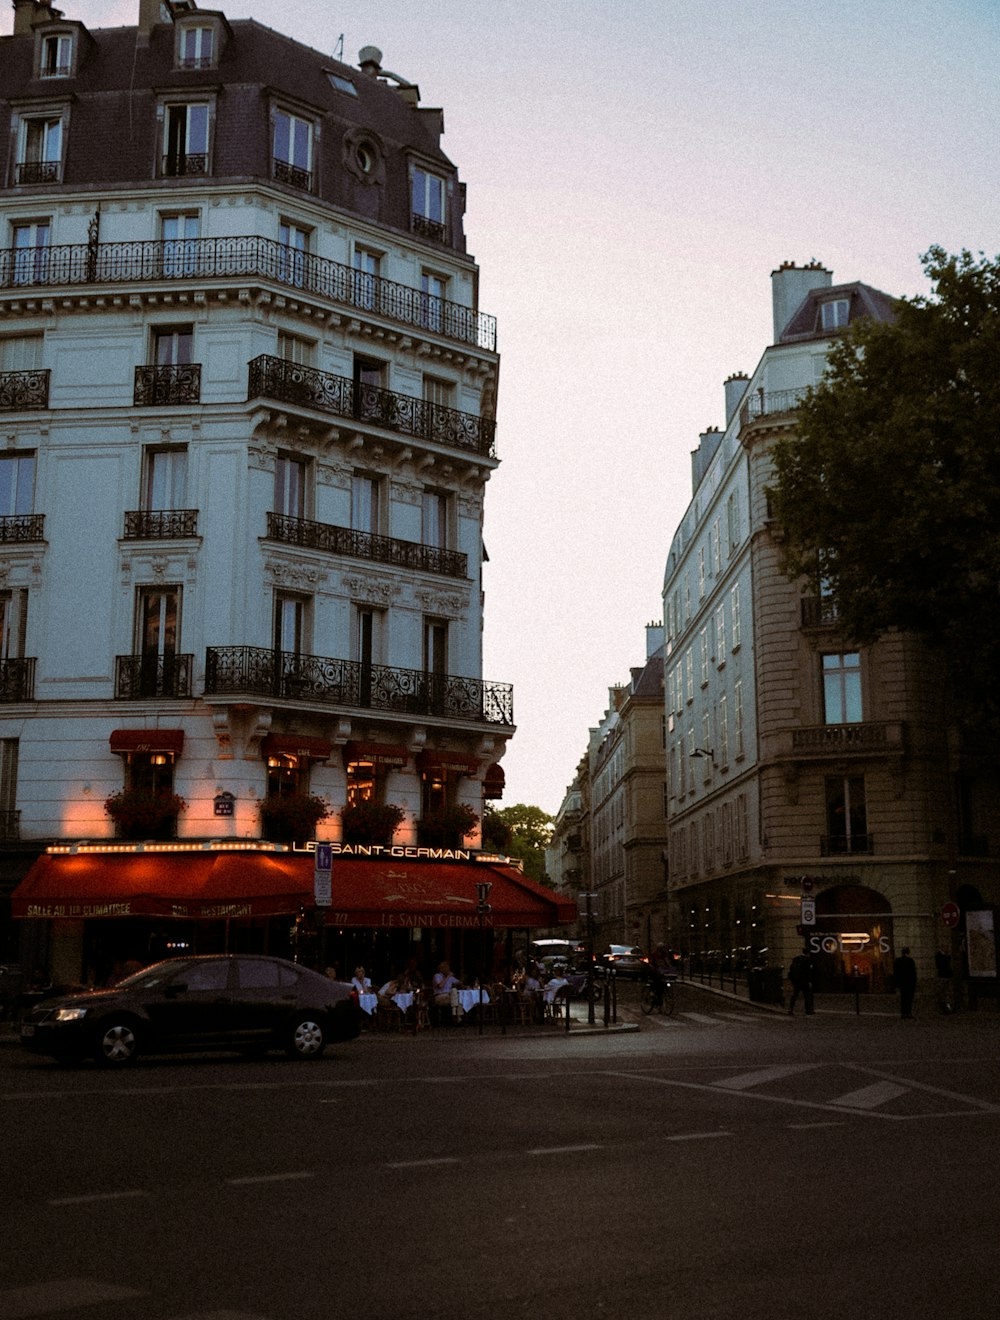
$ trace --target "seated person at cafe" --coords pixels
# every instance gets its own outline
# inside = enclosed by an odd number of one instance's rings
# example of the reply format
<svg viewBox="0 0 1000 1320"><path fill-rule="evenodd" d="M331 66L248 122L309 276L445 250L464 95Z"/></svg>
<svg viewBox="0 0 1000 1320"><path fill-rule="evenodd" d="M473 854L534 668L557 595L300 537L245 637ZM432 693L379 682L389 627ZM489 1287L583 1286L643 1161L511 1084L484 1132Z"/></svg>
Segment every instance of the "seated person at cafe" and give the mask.
<svg viewBox="0 0 1000 1320"><path fill-rule="evenodd" d="M563 969L558 969L546 983L544 989L544 996L545 1002L551 1004L562 987L569 985Z"/></svg>
<svg viewBox="0 0 1000 1320"><path fill-rule="evenodd" d="M363 966L356 966L351 984L358 994L371 993L371 980L367 977Z"/></svg>
<svg viewBox="0 0 1000 1320"><path fill-rule="evenodd" d="M449 963L445 961L440 964L433 977L432 984L434 1003L439 1006L448 1006L451 1001L451 990L459 988L460 983L457 977L452 973Z"/></svg>
<svg viewBox="0 0 1000 1320"><path fill-rule="evenodd" d="M541 983L533 968L525 974L519 988L519 994L521 998L534 1001L539 995L542 989Z"/></svg>

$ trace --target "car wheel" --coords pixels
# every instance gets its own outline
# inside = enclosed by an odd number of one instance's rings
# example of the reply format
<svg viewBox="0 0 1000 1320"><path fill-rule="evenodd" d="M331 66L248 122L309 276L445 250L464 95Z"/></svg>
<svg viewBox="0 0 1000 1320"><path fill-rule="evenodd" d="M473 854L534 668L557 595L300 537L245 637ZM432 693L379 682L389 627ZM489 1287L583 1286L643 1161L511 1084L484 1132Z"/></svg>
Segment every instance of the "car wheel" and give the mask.
<svg viewBox="0 0 1000 1320"><path fill-rule="evenodd" d="M319 1058L325 1049L326 1039L324 1028L321 1022L312 1016L299 1016L292 1019L287 1033L286 1050L289 1057L297 1059L310 1059Z"/></svg>
<svg viewBox="0 0 1000 1320"><path fill-rule="evenodd" d="M95 1059L99 1065L111 1067L121 1067L132 1063L139 1053L139 1040L136 1026L125 1019L111 1018L100 1024L97 1031L95 1051Z"/></svg>

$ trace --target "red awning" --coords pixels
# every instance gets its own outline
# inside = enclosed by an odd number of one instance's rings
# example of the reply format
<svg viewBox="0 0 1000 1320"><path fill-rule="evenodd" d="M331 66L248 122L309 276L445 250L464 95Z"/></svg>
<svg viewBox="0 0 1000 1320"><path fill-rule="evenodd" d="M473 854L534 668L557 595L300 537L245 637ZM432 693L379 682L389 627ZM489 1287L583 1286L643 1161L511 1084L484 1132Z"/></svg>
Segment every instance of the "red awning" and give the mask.
<svg viewBox="0 0 1000 1320"><path fill-rule="evenodd" d="M146 916L159 918L206 919L271 916L313 907L313 861L312 854L196 851L179 853L147 851L139 853L46 854L38 858L12 896L13 917L83 919ZM394 928L479 928L476 883L492 882L486 927L551 927L576 920L574 903L529 879L511 865L385 857L374 859L334 856L332 872L332 903L326 923L339 926Z"/></svg>
<svg viewBox="0 0 1000 1320"><path fill-rule="evenodd" d="M117 729L112 732L110 738L110 749L112 753L149 753L166 752L180 755L183 749L184 731L180 729Z"/></svg>
<svg viewBox="0 0 1000 1320"><path fill-rule="evenodd" d="M380 766L405 767L409 759L408 749L403 745L349 741L343 747L343 759L345 766L357 762L365 762Z"/></svg>
<svg viewBox="0 0 1000 1320"><path fill-rule="evenodd" d="M440 750L422 749L416 756L415 761L417 769L422 772L433 771L441 772L446 771L472 776L478 773L480 763L476 759L467 757L459 753Z"/></svg>
<svg viewBox="0 0 1000 1320"><path fill-rule="evenodd" d="M545 927L573 922L577 916L575 903L531 881L513 866L467 862L400 860L371 860L334 856L332 870L332 900L326 924L339 926L393 928L425 927L475 930L481 925L477 912L477 883L492 882L488 901L492 910L481 924L487 927Z"/></svg>
<svg viewBox="0 0 1000 1320"><path fill-rule="evenodd" d="M488 799L502 799L505 786L505 774L501 765L494 763L488 767L483 780L483 798Z"/></svg>
<svg viewBox="0 0 1000 1320"><path fill-rule="evenodd" d="M282 755L322 761L328 760L332 751L332 744L328 740L309 735L269 733L264 737L261 744L263 758Z"/></svg>
<svg viewBox="0 0 1000 1320"><path fill-rule="evenodd" d="M304 905L312 905L312 862L305 869L298 855L227 852L149 853L46 854L37 859L12 897L12 914L17 917L79 918L150 916L173 918L200 918L265 916L297 912Z"/></svg>

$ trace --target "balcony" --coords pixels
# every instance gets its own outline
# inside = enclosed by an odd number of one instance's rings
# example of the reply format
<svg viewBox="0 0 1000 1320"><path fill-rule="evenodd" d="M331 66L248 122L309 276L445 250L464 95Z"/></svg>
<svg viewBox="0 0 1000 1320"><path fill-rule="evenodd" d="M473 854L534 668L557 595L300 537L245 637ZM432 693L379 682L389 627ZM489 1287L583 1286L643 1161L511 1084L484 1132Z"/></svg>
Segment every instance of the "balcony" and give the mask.
<svg viewBox="0 0 1000 1320"><path fill-rule="evenodd" d="M17 185L31 185L59 183L61 175L61 161L33 161L18 163L15 167L15 178Z"/></svg>
<svg viewBox="0 0 1000 1320"><path fill-rule="evenodd" d="M313 175L311 171L278 158L273 158L273 179L298 189L309 192L313 191Z"/></svg>
<svg viewBox="0 0 1000 1320"><path fill-rule="evenodd" d="M820 855L826 857L848 855L870 855L874 853L874 843L873 836L869 834L855 834L847 835L838 834L820 836Z"/></svg>
<svg viewBox="0 0 1000 1320"><path fill-rule="evenodd" d="M34 684L36 660L32 658L9 658L0 660L0 703L14 703L34 700Z"/></svg>
<svg viewBox="0 0 1000 1320"><path fill-rule="evenodd" d="M45 369L0 372L0 411L23 411L44 409L48 407L49 397L50 371Z"/></svg>
<svg viewBox="0 0 1000 1320"><path fill-rule="evenodd" d="M436 547L282 515L268 513L268 539L302 547L460 579L467 577L467 558L466 554Z"/></svg>
<svg viewBox="0 0 1000 1320"><path fill-rule="evenodd" d="M123 538L127 540L165 540L180 539L197 536L198 510L144 510L126 511Z"/></svg>
<svg viewBox="0 0 1000 1320"><path fill-rule="evenodd" d="M206 652L205 696L301 701L320 706L362 708L421 718L431 717L459 719L506 726L513 725L513 687L466 677L430 674L420 671L247 646L209 647Z"/></svg>
<svg viewBox="0 0 1000 1320"><path fill-rule="evenodd" d="M813 756L831 756L885 754L901 754L904 749L904 725L897 723L852 723L813 726L791 729L792 754L798 757Z"/></svg>
<svg viewBox="0 0 1000 1320"><path fill-rule="evenodd" d="M139 654L117 656L115 672L115 698L121 700L160 698L186 698L191 696L191 679L193 656L189 654L176 654L168 656Z"/></svg>
<svg viewBox="0 0 1000 1320"><path fill-rule="evenodd" d="M431 296L413 288L361 272L350 267L255 235L226 237L61 245L31 249L0 249L0 288L30 286L46 287L97 284L136 284L163 280L264 279L292 286L337 305L374 314L388 321L438 334L442 337L492 352L496 352L496 319L469 307Z"/></svg>
<svg viewBox="0 0 1000 1320"><path fill-rule="evenodd" d="M134 406L158 406L200 403L201 364L184 364L180 365L146 365L135 367Z"/></svg>
<svg viewBox="0 0 1000 1320"><path fill-rule="evenodd" d="M411 215L411 231L419 236L443 243L447 241L447 226L442 222L434 220L422 214L414 212Z"/></svg>
<svg viewBox="0 0 1000 1320"><path fill-rule="evenodd" d="M206 153L174 153L161 158L161 177L203 176L208 173L208 157Z"/></svg>
<svg viewBox="0 0 1000 1320"><path fill-rule="evenodd" d="M495 458L495 420L464 412L304 366L268 355L261 355L249 363L248 399L264 398L309 408L377 426L414 438L472 452L485 457Z"/></svg>
<svg viewBox="0 0 1000 1320"><path fill-rule="evenodd" d="M740 408L740 420L741 430L761 418L794 412L807 391L805 387L765 393L761 388L749 396Z"/></svg>
<svg viewBox="0 0 1000 1320"><path fill-rule="evenodd" d="M0 517L0 543L9 544L40 542L44 540L44 514L21 514L19 515L7 515Z"/></svg>

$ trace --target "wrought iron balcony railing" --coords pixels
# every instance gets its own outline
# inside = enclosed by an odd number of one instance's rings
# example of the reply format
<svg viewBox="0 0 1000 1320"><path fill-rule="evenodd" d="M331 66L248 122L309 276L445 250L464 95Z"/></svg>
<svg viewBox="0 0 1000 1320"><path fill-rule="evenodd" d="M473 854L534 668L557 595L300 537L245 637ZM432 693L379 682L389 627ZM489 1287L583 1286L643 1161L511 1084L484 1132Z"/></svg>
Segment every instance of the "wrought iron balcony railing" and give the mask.
<svg viewBox="0 0 1000 1320"><path fill-rule="evenodd" d="M303 547L463 579L467 574L467 556L462 553L432 546L277 514L268 513L268 539Z"/></svg>
<svg viewBox="0 0 1000 1320"><path fill-rule="evenodd" d="M304 191L313 191L313 172L278 158L273 158L273 177L277 180Z"/></svg>
<svg viewBox="0 0 1000 1320"><path fill-rule="evenodd" d="M836 602L828 597L820 597L802 597L801 602L801 621L803 627L815 627L834 624L838 621L839 616Z"/></svg>
<svg viewBox="0 0 1000 1320"><path fill-rule="evenodd" d="M9 658L0 660L0 703L12 703L33 700L36 659L32 658Z"/></svg>
<svg viewBox="0 0 1000 1320"><path fill-rule="evenodd" d="M198 510L183 509L181 510L143 510L125 511L124 539L177 539L196 536Z"/></svg>
<svg viewBox="0 0 1000 1320"><path fill-rule="evenodd" d="M414 212L411 215L411 231L419 235L440 242L445 242L447 238L447 226L442 222L436 221L422 214Z"/></svg>
<svg viewBox="0 0 1000 1320"><path fill-rule="evenodd" d="M290 285L334 303L489 351L496 351L496 318L467 307L271 240L253 235L104 243L93 242L26 249L0 249L0 286L76 286L84 284L124 284L183 279L260 278Z"/></svg>
<svg viewBox="0 0 1000 1320"><path fill-rule="evenodd" d="M192 654L156 655L117 655L115 674L115 699L170 698L185 698L191 696L191 679L193 660Z"/></svg>
<svg viewBox="0 0 1000 1320"><path fill-rule="evenodd" d="M850 723L812 726L792 729L792 751L797 755L813 753L842 755L853 752L867 753L902 750L902 727L897 724L871 723Z"/></svg>
<svg viewBox="0 0 1000 1320"><path fill-rule="evenodd" d="M61 161L34 161L18 163L15 168L15 177L18 185L30 185L56 183L60 182L61 168Z"/></svg>
<svg viewBox="0 0 1000 1320"><path fill-rule="evenodd" d="M50 373L49 369L0 371L0 411L20 411L44 409L48 407L49 397Z"/></svg>
<svg viewBox="0 0 1000 1320"><path fill-rule="evenodd" d="M156 406L199 403L200 399L201 364L192 363L180 365L144 365L135 367L134 406Z"/></svg>
<svg viewBox="0 0 1000 1320"><path fill-rule="evenodd" d="M174 153L163 156L161 162L161 173L163 177L202 176L208 173L208 156L204 153Z"/></svg>
<svg viewBox="0 0 1000 1320"><path fill-rule="evenodd" d="M434 675L421 671L248 646L211 647L206 650L205 695L304 701L312 704L371 709L424 718L430 716L468 720L501 725L513 725L513 693L511 685L451 675Z"/></svg>
<svg viewBox="0 0 1000 1320"><path fill-rule="evenodd" d="M44 541L44 514L31 514L7 515L0 517L0 543L22 543Z"/></svg>
<svg viewBox="0 0 1000 1320"><path fill-rule="evenodd" d="M741 406L740 413L741 428L762 417L795 411L806 393L806 387L765 393L761 388L748 396Z"/></svg>
<svg viewBox="0 0 1000 1320"><path fill-rule="evenodd" d="M872 835L868 834L837 834L820 836L820 856L832 856L854 854L872 854L874 850L874 840Z"/></svg>
<svg viewBox="0 0 1000 1320"><path fill-rule="evenodd" d="M443 406L267 355L261 355L249 363L248 399L265 398L311 408L375 425L415 438L494 457L495 420Z"/></svg>

